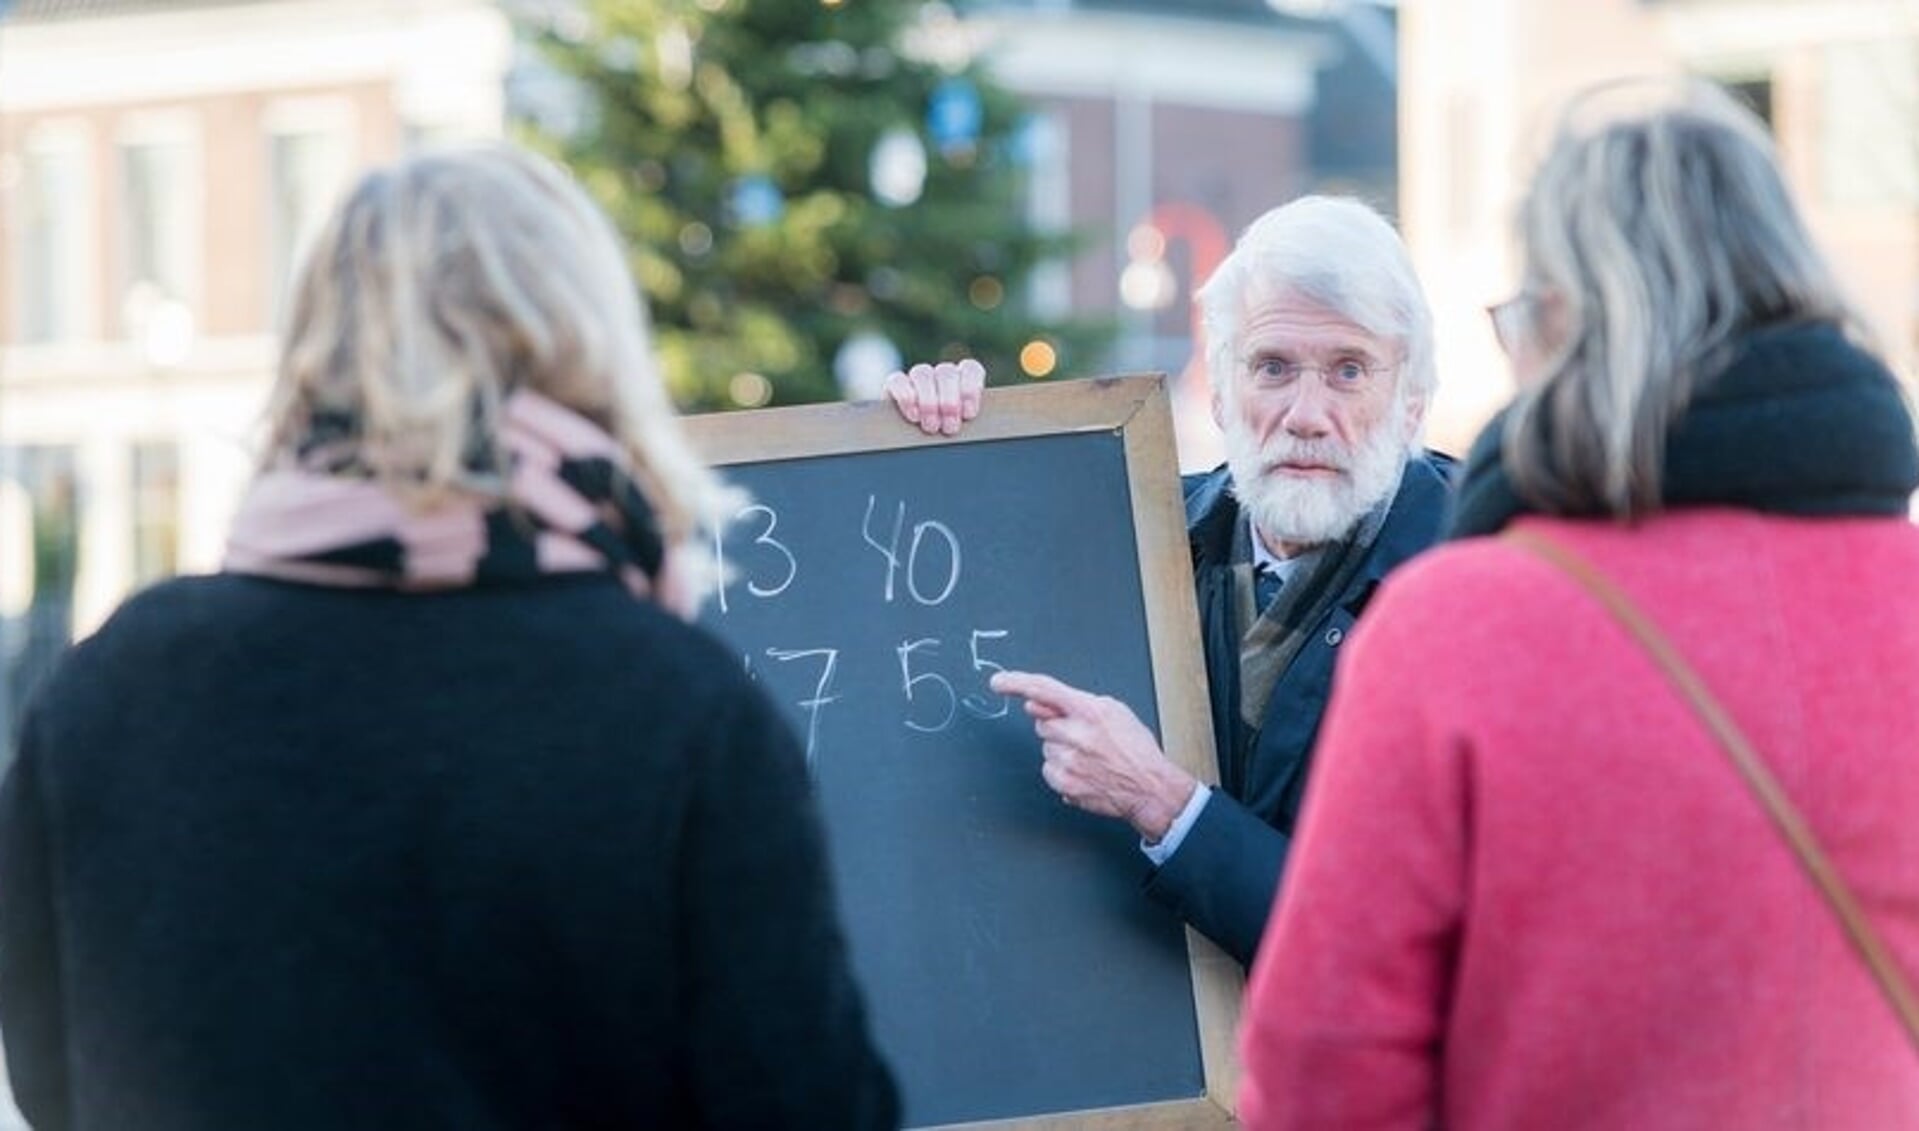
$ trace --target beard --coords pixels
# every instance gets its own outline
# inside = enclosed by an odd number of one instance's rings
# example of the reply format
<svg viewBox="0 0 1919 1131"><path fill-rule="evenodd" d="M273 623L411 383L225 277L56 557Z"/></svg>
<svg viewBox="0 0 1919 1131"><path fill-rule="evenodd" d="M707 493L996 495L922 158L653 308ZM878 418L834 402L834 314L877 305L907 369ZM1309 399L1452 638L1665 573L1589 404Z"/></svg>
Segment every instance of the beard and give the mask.
<svg viewBox="0 0 1919 1131"><path fill-rule="evenodd" d="M1268 539L1311 546L1346 538L1365 515L1397 489L1409 451L1403 439L1407 406L1401 401L1352 449L1335 439L1303 440L1278 430L1263 446L1241 414L1232 412L1225 433L1227 460L1237 497L1250 516L1257 530ZM1279 464L1294 461L1319 464L1340 470L1332 479L1298 479L1277 470Z"/></svg>

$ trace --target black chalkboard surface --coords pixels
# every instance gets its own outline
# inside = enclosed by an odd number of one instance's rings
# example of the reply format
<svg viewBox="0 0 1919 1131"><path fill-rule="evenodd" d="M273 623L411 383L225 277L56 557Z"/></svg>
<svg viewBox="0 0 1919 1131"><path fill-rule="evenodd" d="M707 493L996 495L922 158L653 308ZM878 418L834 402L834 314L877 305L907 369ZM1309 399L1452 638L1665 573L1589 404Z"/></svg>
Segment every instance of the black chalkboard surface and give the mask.
<svg viewBox="0 0 1919 1131"><path fill-rule="evenodd" d="M1176 748L1208 752L1196 625L1161 379L1123 378L991 392L979 423L959 442L923 438L882 404L798 409L691 420L701 447L754 497L710 549L732 578L703 617L789 717L805 746L829 829L839 897L876 1036L898 1075L913 1127L1018 1119L1070 1127L1096 1112L1104 1125L1187 1126L1224 1120L1230 1086L1230 966L1138 890L1144 863L1126 826L1064 807L1038 776L1038 746L1025 713L985 685L998 669L1038 670L1128 702L1158 732Z"/></svg>

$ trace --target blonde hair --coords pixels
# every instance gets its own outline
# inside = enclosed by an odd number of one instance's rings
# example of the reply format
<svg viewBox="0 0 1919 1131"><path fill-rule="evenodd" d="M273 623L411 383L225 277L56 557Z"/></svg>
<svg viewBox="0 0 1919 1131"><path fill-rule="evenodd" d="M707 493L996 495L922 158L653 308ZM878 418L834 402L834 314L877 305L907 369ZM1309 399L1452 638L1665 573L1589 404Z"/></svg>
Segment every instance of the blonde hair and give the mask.
<svg viewBox="0 0 1919 1131"><path fill-rule="evenodd" d="M1437 383L1432 315L1402 239L1387 220L1367 204L1349 197L1304 196L1271 210L1252 222L1196 296L1206 341L1206 363L1215 389L1231 404L1240 332L1248 301L1290 290L1381 338L1399 343L1404 353L1400 396L1414 403L1430 400Z"/></svg>
<svg viewBox="0 0 1919 1131"><path fill-rule="evenodd" d="M736 495L699 461L687 442L656 370L647 322L615 231L575 181L551 162L513 147L494 145L415 155L366 174L332 216L301 269L271 402L264 465L303 460L370 475L424 507L456 489L498 497L503 490L494 437L505 396L519 387L539 393L596 422L625 448L670 546L716 524Z"/></svg>
<svg viewBox="0 0 1919 1131"><path fill-rule="evenodd" d="M1736 338L1755 327L1795 321L1836 323L1863 339L1865 332L1792 205L1764 125L1719 88L1703 80L1639 79L1603 84L1576 96L1565 112L1519 211L1531 339L1550 348L1543 377L1517 395L1505 430L1503 459L1518 493L1548 512L1636 515L1659 508L1666 435L1700 382L1723 367Z"/></svg>

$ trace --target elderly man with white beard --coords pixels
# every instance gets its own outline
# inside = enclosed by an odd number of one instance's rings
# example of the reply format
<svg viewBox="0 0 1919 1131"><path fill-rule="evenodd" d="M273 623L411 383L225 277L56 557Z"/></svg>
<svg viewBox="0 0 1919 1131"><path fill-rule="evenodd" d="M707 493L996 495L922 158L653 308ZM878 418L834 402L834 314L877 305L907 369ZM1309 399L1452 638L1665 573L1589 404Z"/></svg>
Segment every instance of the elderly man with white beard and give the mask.
<svg viewBox="0 0 1919 1131"><path fill-rule="evenodd" d="M1216 418L1226 438L1227 465L1184 485L1220 777L1217 788L1203 785L1164 754L1151 733L1125 704L1038 673L1006 672L993 677L995 691L1022 697L1043 745L1043 778L1069 805L1131 823L1152 866L1144 889L1244 964L1250 964L1273 904L1306 784L1312 747L1330 690L1336 653L1374 590L1389 572L1437 540L1446 521L1452 460L1420 449L1420 425L1436 384L1430 312L1400 238L1379 214L1354 200L1307 196L1257 219L1198 295ZM977 411L984 370L970 362L914 368L889 379L888 390L903 416L929 433L955 434Z"/></svg>

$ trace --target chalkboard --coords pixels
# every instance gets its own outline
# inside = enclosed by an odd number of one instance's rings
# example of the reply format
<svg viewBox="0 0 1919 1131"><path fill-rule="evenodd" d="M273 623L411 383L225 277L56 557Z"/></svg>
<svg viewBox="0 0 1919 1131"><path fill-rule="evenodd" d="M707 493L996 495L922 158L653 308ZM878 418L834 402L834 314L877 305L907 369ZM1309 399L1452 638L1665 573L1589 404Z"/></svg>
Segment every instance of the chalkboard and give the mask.
<svg viewBox="0 0 1919 1131"><path fill-rule="evenodd" d="M1227 1120L1236 967L1138 889L1145 863L1127 826L1065 807L1040 779L1038 745L1024 711L985 685L1000 668L1042 671L1129 703L1175 753L1211 762L1198 634L1163 379L1139 376L990 391L980 419L958 440L924 437L883 404L778 410L690 420L701 449L754 497L710 548L731 579L703 616L788 716L805 747L829 830L836 885L876 1038L900 1079L909 1125L925 1127L1017 1120L1024 1126L1199 1126ZM1213 765L1188 766L1213 781Z"/></svg>

